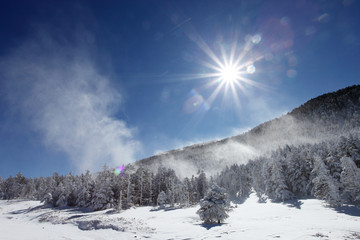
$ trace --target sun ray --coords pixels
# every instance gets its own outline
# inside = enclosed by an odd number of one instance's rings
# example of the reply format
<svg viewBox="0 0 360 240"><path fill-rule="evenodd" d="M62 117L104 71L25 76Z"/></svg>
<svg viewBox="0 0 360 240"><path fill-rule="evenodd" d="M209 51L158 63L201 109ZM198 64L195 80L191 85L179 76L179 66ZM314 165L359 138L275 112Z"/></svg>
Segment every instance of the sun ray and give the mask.
<svg viewBox="0 0 360 240"><path fill-rule="evenodd" d="M212 93L209 98L208 98L206 102L207 102L209 106L212 106L213 101L215 100L223 86L224 82L221 82Z"/></svg>
<svg viewBox="0 0 360 240"><path fill-rule="evenodd" d="M238 94L236 90L236 88L234 85L231 90L232 90L232 93L234 97L235 104L237 109L240 109L241 107L240 99L239 98ZM237 85L238 83L236 82L233 84ZM241 87L240 88L241 90Z"/></svg>
<svg viewBox="0 0 360 240"><path fill-rule="evenodd" d="M239 91L246 95L246 88L250 86L261 88L266 88L266 86L254 80L247 78L251 75L257 74L256 63L262 60L264 56L256 54L253 48L262 41L261 37L258 33L252 36L248 35L245 38L245 42L240 47L238 32L235 32L234 41L233 40L227 49L225 44L220 44L219 47L220 54L218 56L205 41L197 31L190 21L186 21L181 27L181 28L191 41L195 43L209 59L208 61L200 60L200 64L211 70L209 73L194 74L181 77L182 80L201 79L211 79L210 81L206 82L204 88L213 89L206 101L211 106L222 90L223 92L223 99L228 100L229 93L234 100L236 109L241 107Z"/></svg>

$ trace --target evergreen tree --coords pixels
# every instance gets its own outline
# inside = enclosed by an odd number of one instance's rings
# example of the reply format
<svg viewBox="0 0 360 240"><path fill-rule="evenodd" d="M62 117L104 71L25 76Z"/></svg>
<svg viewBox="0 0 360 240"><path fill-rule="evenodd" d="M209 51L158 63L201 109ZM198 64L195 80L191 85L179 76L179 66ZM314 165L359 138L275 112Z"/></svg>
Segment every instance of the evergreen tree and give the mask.
<svg viewBox="0 0 360 240"><path fill-rule="evenodd" d="M341 204L341 202L339 194L339 187L337 183L334 178L330 175L330 173L322 159L316 157L315 161L315 165L313 171L312 169L312 173L314 176L312 180L313 186L313 194L316 198L324 200L330 204L332 206L337 206Z"/></svg>
<svg viewBox="0 0 360 240"><path fill-rule="evenodd" d="M197 212L197 213L200 217L200 219L204 221L206 223L219 223L225 219L229 217L227 213L230 209L229 208L229 204L227 195L222 188L214 184L211 188L207 195L200 202L200 208Z"/></svg>
<svg viewBox="0 0 360 240"><path fill-rule="evenodd" d="M164 209L165 208L165 204L167 199L167 197L164 191L161 191L158 196L157 198L157 202L159 206L160 209Z"/></svg>
<svg viewBox="0 0 360 240"><path fill-rule="evenodd" d="M199 202L200 200L200 194L197 188L197 178L193 175L191 179L191 194L190 199L192 200L190 200L192 204L195 204Z"/></svg>
<svg viewBox="0 0 360 240"><path fill-rule="evenodd" d="M13 198L17 198L21 197L21 194L23 189L27 183L28 181L22 174L20 171L15 177L14 179L14 183L12 187L14 196L13 197Z"/></svg>
<svg viewBox="0 0 360 240"><path fill-rule="evenodd" d="M3 199L4 198L3 185L3 181L0 175L0 199Z"/></svg>
<svg viewBox="0 0 360 240"><path fill-rule="evenodd" d="M276 201L284 201L293 198L293 195L291 191L290 192L286 183L284 174L283 173L282 165L280 161L274 160L269 166L269 170L270 175L266 183L266 192L268 196L272 199Z"/></svg>
<svg viewBox="0 0 360 240"><path fill-rule="evenodd" d="M303 197L308 196L307 185L308 187L309 181L309 176L311 171L305 156L303 157L300 156L301 153L296 148L292 148L292 150L287 156L286 160L287 170L285 175L287 180L286 182L289 187L289 190L293 193L298 197Z"/></svg>
<svg viewBox="0 0 360 240"><path fill-rule="evenodd" d="M203 170L202 172L201 170L201 174L200 172L198 179L197 177L197 190L199 194L199 198L201 199L204 198L204 197L208 190L208 184L207 180L206 175Z"/></svg>
<svg viewBox="0 0 360 240"><path fill-rule="evenodd" d="M145 182L144 174L144 170L141 166L140 168L138 168L135 174L136 176L136 191L134 192L137 192L137 200L136 202L141 206L143 204L144 188L144 180Z"/></svg>
<svg viewBox="0 0 360 240"><path fill-rule="evenodd" d="M65 188L62 182L60 182L53 196L53 205L56 207L63 207L67 206L67 200L66 195Z"/></svg>
<svg viewBox="0 0 360 240"><path fill-rule="evenodd" d="M187 176L183 181L182 187L182 191L180 193L182 196L183 202L186 208L187 207L190 205L190 198L192 190L191 190L192 188L190 179Z"/></svg>
<svg viewBox="0 0 360 240"><path fill-rule="evenodd" d="M267 175L266 174L264 163L268 160L265 158L257 158L256 161L251 161L247 164L250 172L251 178L251 185L252 187L255 191L258 198L258 201L262 203L266 201L267 197L265 192L266 192L266 183L265 179Z"/></svg>
<svg viewBox="0 0 360 240"><path fill-rule="evenodd" d="M89 171L88 170L85 174L81 174L79 178L77 178L76 185L75 193L77 197L76 204L76 206L81 207L88 207L91 200L92 191L94 187L94 183L91 175Z"/></svg>
<svg viewBox="0 0 360 240"><path fill-rule="evenodd" d="M341 161L342 172L341 173L341 181L343 185L344 189L342 194L345 201L352 203L355 203L360 202L360 170L356 165L352 158L348 157L342 157L340 161Z"/></svg>
<svg viewBox="0 0 360 240"><path fill-rule="evenodd" d="M15 184L14 178L10 175L7 179L3 181L3 191L4 199L12 199L16 197L15 190L16 190L14 186Z"/></svg>
<svg viewBox="0 0 360 240"><path fill-rule="evenodd" d="M78 195L75 192L75 177L70 173L66 175L64 181L63 181L65 192L65 196L67 204L67 206L71 206L71 207L76 205Z"/></svg>
<svg viewBox="0 0 360 240"><path fill-rule="evenodd" d="M134 190L135 184L133 183L134 179L134 174L135 170L134 166L130 165L127 165L125 168L123 176L124 178L124 183L127 185L125 186L126 192L125 209L129 209L133 204L134 203L133 201L135 194L134 195Z"/></svg>
<svg viewBox="0 0 360 240"><path fill-rule="evenodd" d="M94 188L91 199L90 206L93 210L100 210L107 209L113 207L114 200L113 197L113 193L110 178L111 180L111 176L112 172L106 167L108 166L104 166L104 170L98 174L98 175L95 182Z"/></svg>
<svg viewBox="0 0 360 240"><path fill-rule="evenodd" d="M35 194L36 196L35 182L32 178L28 179L27 183L23 186L22 191L20 195L21 198L31 200L36 200Z"/></svg>

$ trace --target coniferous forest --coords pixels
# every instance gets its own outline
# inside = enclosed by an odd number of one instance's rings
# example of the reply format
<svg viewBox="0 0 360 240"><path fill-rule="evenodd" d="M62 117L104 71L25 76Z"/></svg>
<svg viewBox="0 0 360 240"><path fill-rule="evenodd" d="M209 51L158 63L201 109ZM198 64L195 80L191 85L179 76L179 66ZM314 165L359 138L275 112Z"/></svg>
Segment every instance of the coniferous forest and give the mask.
<svg viewBox="0 0 360 240"><path fill-rule="evenodd" d="M261 157L251 160L247 164L226 166L224 170L213 176L208 176L202 171L195 175L181 179L177 176L175 170L163 167L154 172L144 168L127 165L124 170L118 175L114 173L114 169L105 166L101 172L95 173L88 172L75 176L70 173L64 176L54 173L52 177L26 178L20 172L14 177L0 180L0 198L5 199L20 199L39 200L56 207L71 206L84 207L94 210L99 210L111 208L126 209L135 206L147 206L156 205L162 202L172 207L177 206L183 207L198 203L205 195L210 185L214 183L225 189L231 200L243 201L253 189L261 199L269 199L280 202L297 198L306 198L313 197L324 200L332 206L338 206L342 204L360 204L360 141L358 137L349 136L312 145L288 146L280 148L267 157Z"/></svg>

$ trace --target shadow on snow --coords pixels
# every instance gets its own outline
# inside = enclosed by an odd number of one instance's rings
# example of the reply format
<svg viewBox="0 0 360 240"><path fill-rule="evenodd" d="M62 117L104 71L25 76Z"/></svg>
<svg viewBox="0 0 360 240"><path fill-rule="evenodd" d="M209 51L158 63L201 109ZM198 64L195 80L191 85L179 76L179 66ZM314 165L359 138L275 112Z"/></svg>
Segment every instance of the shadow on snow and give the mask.
<svg viewBox="0 0 360 240"><path fill-rule="evenodd" d="M288 200L283 202L283 204L287 205L289 207L296 208L300 210L301 209L301 205L303 205L303 202L296 199L292 200Z"/></svg>
<svg viewBox="0 0 360 240"><path fill-rule="evenodd" d="M214 227L219 227L223 225L225 225L228 223L219 223L221 224L216 223L210 224L212 223L204 223L200 224L195 224L198 225L208 230L209 230Z"/></svg>
<svg viewBox="0 0 360 240"><path fill-rule="evenodd" d="M345 206L336 207L332 208L339 213L341 213L357 217L360 217L360 207L358 206L345 205Z"/></svg>

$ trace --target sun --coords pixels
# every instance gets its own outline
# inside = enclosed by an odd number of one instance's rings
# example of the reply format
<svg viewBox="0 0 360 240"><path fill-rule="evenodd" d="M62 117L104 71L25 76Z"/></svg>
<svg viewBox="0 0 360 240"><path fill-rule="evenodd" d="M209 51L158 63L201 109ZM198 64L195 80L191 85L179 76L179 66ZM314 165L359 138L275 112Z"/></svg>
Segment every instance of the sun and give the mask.
<svg viewBox="0 0 360 240"><path fill-rule="evenodd" d="M191 74L183 76L181 80L188 80L201 79L205 85L200 87L206 91L208 96L203 96L197 91L196 103L190 106L197 108L198 104L206 105L206 109L210 109L217 98L222 95L223 107L227 101L237 109L241 109L241 99L250 95L246 92L251 88L259 88L266 89L267 86L255 80L260 76L257 74L259 64L265 57L257 46L261 43L262 39L261 35L257 33L254 35L247 35L243 38L239 37L237 33L232 39L222 41L215 45L216 52L211 48L191 24L186 28L185 33L199 48L207 57L207 59L198 59L202 66L200 74ZM245 40L243 43L241 39ZM192 96L191 100L194 100Z"/></svg>
<svg viewBox="0 0 360 240"><path fill-rule="evenodd" d="M229 66L224 66L224 67L220 69L220 76L221 80L222 80L227 83L232 83L236 81L239 77L239 71L238 67L234 66L235 65L231 65Z"/></svg>

